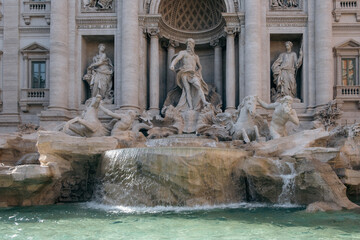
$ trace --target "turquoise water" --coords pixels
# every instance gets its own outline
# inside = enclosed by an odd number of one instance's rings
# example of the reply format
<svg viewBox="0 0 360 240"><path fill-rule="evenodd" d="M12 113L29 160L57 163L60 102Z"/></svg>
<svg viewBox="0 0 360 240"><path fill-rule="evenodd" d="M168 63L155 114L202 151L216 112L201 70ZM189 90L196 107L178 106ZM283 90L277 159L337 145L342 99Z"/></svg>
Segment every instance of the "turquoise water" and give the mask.
<svg viewBox="0 0 360 240"><path fill-rule="evenodd" d="M139 207L110 207L89 203L83 204L74 204L34 207L0 209L0 239L67 239L144 239L148 240L153 239L360 239L360 213L348 211L338 212L308 214L300 207L287 208L254 204L235 204L223 206L186 208L166 207L143 208Z"/></svg>

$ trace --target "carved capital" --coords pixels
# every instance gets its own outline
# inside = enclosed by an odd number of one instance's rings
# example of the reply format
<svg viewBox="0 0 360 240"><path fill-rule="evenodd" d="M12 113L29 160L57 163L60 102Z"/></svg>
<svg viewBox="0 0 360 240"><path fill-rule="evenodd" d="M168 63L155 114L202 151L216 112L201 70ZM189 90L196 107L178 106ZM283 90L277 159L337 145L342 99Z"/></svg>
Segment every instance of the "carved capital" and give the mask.
<svg viewBox="0 0 360 240"><path fill-rule="evenodd" d="M160 29L157 27L148 27L147 30L148 35L151 37L159 37Z"/></svg>
<svg viewBox="0 0 360 240"><path fill-rule="evenodd" d="M236 26L226 26L224 29L225 33L228 35L234 35L239 32L240 32L240 27Z"/></svg>
<svg viewBox="0 0 360 240"><path fill-rule="evenodd" d="M146 27L146 31L149 36L152 37L159 37L160 30L159 26L159 22L161 18L161 15L145 15L144 20L144 26Z"/></svg>
<svg viewBox="0 0 360 240"><path fill-rule="evenodd" d="M179 46L179 42L174 40L169 40L169 46L173 47L174 48L178 47Z"/></svg>
<svg viewBox="0 0 360 240"><path fill-rule="evenodd" d="M240 32L240 19L238 15L237 14L229 13L222 13L224 20L225 18L226 25L224 28L225 33L228 35L236 34L236 33Z"/></svg>
<svg viewBox="0 0 360 240"><path fill-rule="evenodd" d="M216 38L218 39L214 39L210 41L210 46L215 47L213 48L218 47L223 47L224 45L224 43L223 38Z"/></svg>
<svg viewBox="0 0 360 240"><path fill-rule="evenodd" d="M162 45L162 47L167 48L171 47L174 48L178 47L179 46L179 42L174 40L168 39L162 39L161 43Z"/></svg>

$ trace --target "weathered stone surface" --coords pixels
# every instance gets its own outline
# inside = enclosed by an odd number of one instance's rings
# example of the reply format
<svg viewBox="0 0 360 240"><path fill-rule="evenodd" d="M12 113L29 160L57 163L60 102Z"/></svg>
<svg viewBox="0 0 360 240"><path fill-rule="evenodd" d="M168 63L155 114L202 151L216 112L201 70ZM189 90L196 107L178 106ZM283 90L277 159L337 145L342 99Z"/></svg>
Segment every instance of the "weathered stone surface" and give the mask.
<svg viewBox="0 0 360 240"><path fill-rule="evenodd" d="M338 176L341 177L342 182L347 185L358 186L360 186L360 171L356 170L346 169L339 169L341 170L337 171Z"/></svg>
<svg viewBox="0 0 360 240"><path fill-rule="evenodd" d="M53 174L50 168L46 166L30 165L17 166L17 167L0 170L0 202L2 206L22 206L44 204L50 204L54 202L54 198L53 191L47 191L49 190L48 186L52 184L52 180Z"/></svg>
<svg viewBox="0 0 360 240"><path fill-rule="evenodd" d="M272 156L276 157L281 156L291 156L304 149L308 147L312 147L312 145L317 139L329 136L329 133L322 129L318 129L314 130L307 130L285 137L269 141L261 144L262 145L257 146L255 150L257 155L266 156Z"/></svg>
<svg viewBox="0 0 360 240"><path fill-rule="evenodd" d="M40 165L39 159L40 155L37 151L36 153L30 153L26 154L19 159L16 163L15 165L20 165L35 164Z"/></svg>
<svg viewBox="0 0 360 240"><path fill-rule="evenodd" d="M113 149L117 149L118 142L115 138L111 137L95 137L89 138L75 137L69 136L61 132L43 131L44 132L39 132L39 136L37 144L38 150L40 154L56 154L65 155L70 153L74 155L78 154L81 155L89 155L100 154L107 150Z"/></svg>
<svg viewBox="0 0 360 240"><path fill-rule="evenodd" d="M14 166L19 159L26 154L31 153L37 152L36 144L37 140L37 133L28 134L14 133L12 134L0 134L0 163L7 165Z"/></svg>

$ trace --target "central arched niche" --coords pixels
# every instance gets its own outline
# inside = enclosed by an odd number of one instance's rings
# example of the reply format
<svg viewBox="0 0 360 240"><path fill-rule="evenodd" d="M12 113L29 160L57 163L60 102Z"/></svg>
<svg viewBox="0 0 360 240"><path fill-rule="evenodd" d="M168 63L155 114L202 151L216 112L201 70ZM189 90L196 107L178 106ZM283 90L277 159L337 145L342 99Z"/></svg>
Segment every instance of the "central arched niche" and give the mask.
<svg viewBox="0 0 360 240"><path fill-rule="evenodd" d="M223 80L218 83L214 83L214 48L210 43L225 36L224 29L226 24L222 14L227 12L226 0L161 0L158 6L158 13L161 17L159 24L161 38L164 42L171 40L179 43L175 50L176 53L182 50L186 49L185 43L188 38L193 38L196 43L195 51L198 56L203 67L202 73L204 79L207 84L213 87L223 85ZM160 93L160 104L162 105L166 97L167 92L171 89L176 86L175 82L175 78L168 79L167 75L169 65L167 48L163 47L160 51L160 89L163 89ZM224 87L217 87L217 92L224 98ZM225 46L222 55L223 62L225 62ZM226 79L224 75L222 79ZM223 70L223 75L226 73Z"/></svg>
<svg viewBox="0 0 360 240"><path fill-rule="evenodd" d="M198 44L203 44L208 43L213 39L217 38L223 34L223 30L225 23L221 13L226 12L226 6L224 0L168 0L160 2L159 11L158 11L161 16L160 26L163 37L181 42L185 42L187 38L194 38Z"/></svg>

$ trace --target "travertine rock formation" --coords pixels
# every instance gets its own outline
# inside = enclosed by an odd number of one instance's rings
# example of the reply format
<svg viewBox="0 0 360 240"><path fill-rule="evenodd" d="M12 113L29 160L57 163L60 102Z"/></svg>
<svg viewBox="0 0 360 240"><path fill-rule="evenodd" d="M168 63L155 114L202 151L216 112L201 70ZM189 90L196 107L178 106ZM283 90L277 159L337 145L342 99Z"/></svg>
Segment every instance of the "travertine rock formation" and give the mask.
<svg viewBox="0 0 360 240"><path fill-rule="evenodd" d="M146 205L184 205L217 204L244 201L253 201L273 203L308 205L308 211L351 209L359 207L347 199L345 184L348 188L348 192L359 185L359 150L358 125L350 128L338 129L330 133L321 129L304 131L290 136L262 143L254 142L246 145L241 142L218 142L214 140L187 135L173 136L169 138L147 140L142 136L129 131L117 136L85 138L69 136L60 132L39 132L37 144L41 165L2 166L0 170L0 206L52 204L58 202L73 202L90 200L96 185L101 191L96 190L97 199L109 204ZM128 149L113 150L113 149L133 147ZM101 170L97 167L101 164Z"/></svg>

